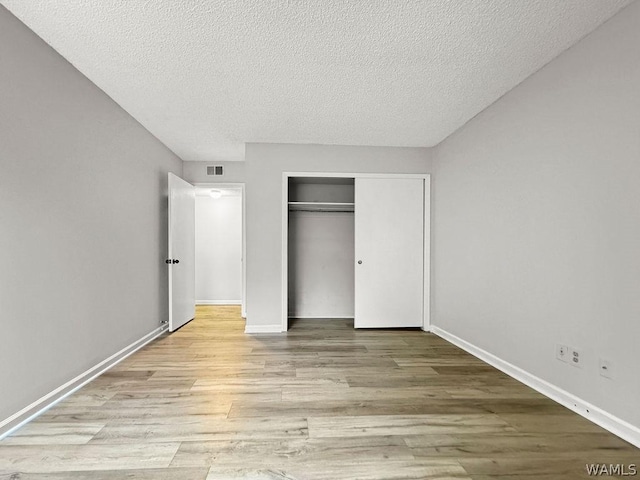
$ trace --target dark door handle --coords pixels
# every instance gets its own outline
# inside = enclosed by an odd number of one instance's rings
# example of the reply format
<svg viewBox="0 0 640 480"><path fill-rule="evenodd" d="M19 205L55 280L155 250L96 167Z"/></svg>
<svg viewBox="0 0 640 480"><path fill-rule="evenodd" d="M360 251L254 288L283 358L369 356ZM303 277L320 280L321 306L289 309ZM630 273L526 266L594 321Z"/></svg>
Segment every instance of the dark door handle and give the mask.
<svg viewBox="0 0 640 480"><path fill-rule="evenodd" d="M362 260L357 260L359 261L356 263L361 264L363 263Z"/></svg>
<svg viewBox="0 0 640 480"><path fill-rule="evenodd" d="M173 259L172 262L174 264L178 264L179 262L179 260L175 259Z"/></svg>
<svg viewBox="0 0 640 480"><path fill-rule="evenodd" d="M175 259L166 259L165 262L167 264L175 264L179 263L179 260Z"/></svg>

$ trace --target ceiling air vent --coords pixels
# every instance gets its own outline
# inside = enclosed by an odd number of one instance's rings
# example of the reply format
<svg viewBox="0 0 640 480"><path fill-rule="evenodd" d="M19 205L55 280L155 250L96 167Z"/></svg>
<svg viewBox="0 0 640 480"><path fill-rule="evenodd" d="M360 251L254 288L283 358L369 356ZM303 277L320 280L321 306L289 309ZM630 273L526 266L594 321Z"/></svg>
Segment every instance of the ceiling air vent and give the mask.
<svg viewBox="0 0 640 480"><path fill-rule="evenodd" d="M207 175L210 176L220 176L224 175L224 167L221 165L218 165L214 166L207 166Z"/></svg>

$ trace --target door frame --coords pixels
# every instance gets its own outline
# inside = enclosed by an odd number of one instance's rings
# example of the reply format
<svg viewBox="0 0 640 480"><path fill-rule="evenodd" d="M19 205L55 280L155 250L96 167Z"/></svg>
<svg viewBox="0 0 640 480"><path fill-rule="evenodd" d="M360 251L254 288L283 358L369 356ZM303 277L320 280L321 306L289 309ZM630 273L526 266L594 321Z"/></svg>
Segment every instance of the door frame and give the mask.
<svg viewBox="0 0 640 480"><path fill-rule="evenodd" d="M246 319L246 240L246 212L245 189L245 183L233 183L207 182L205 183L193 183L194 187L199 188L223 189L226 188L239 188L241 192L242 214L242 247L242 266L241 309L241 316Z"/></svg>
<svg viewBox="0 0 640 480"><path fill-rule="evenodd" d="M431 316L430 312L431 298L431 195L431 174L367 173L308 172L290 172L282 172L282 192L281 243L282 247L281 254L282 263L281 278L281 331L285 333L288 329L288 194L289 177L303 177L350 178L387 178L391 179L410 178L424 179L423 201L424 213L424 221L423 244L424 248L423 263L423 295L422 330L428 332L431 328Z"/></svg>

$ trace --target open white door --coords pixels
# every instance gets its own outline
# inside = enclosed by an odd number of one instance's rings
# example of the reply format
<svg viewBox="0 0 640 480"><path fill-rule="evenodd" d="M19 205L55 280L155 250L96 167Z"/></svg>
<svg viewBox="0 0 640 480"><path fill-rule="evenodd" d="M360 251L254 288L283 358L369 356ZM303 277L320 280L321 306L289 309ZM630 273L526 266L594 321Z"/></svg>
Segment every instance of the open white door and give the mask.
<svg viewBox="0 0 640 480"><path fill-rule="evenodd" d="M355 178L355 320L353 325L357 328L394 328L423 326L424 263L424 180L416 178Z"/></svg>
<svg viewBox="0 0 640 480"><path fill-rule="evenodd" d="M168 176L169 192L169 221L168 256L166 261L169 269L169 331L173 332L195 317L195 187L170 172Z"/></svg>

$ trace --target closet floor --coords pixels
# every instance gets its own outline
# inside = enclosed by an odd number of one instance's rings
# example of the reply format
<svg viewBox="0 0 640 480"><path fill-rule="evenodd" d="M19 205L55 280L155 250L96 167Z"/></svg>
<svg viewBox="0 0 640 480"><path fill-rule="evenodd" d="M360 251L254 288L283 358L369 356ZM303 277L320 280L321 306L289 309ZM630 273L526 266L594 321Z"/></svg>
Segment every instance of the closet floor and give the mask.
<svg viewBox="0 0 640 480"><path fill-rule="evenodd" d="M296 321L287 334L246 335L238 307L198 307L196 319L171 335L167 334L140 350L0 443L0 479L137 479L152 480L257 479L508 479L563 479L588 478L585 464L639 464L640 450L609 433L436 336L414 330L354 330L350 320Z"/></svg>

